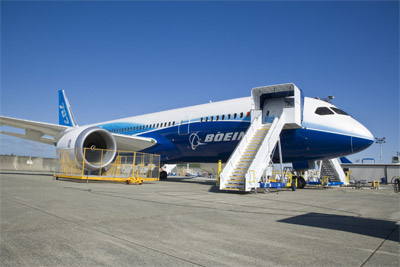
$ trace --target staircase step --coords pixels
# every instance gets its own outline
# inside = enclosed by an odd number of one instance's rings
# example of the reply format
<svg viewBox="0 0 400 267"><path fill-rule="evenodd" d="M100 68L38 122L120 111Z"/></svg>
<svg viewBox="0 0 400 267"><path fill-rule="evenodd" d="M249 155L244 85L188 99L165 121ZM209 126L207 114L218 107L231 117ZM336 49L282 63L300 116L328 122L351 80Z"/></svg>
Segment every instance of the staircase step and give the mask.
<svg viewBox="0 0 400 267"><path fill-rule="evenodd" d="M244 182L237 182L233 181L235 182L229 181L227 181L226 185L229 186L240 186L244 185Z"/></svg>
<svg viewBox="0 0 400 267"><path fill-rule="evenodd" d="M244 187L242 188L222 188L222 190L227 190L240 191L244 191Z"/></svg>
<svg viewBox="0 0 400 267"><path fill-rule="evenodd" d="M247 146L246 149L257 149L261 146L261 142L259 143L252 143Z"/></svg>
<svg viewBox="0 0 400 267"><path fill-rule="evenodd" d="M241 163L243 164L238 164L235 166L240 167L249 167L250 165L250 163Z"/></svg>
<svg viewBox="0 0 400 267"><path fill-rule="evenodd" d="M242 155L246 153L248 154L249 153L255 153L259 150L257 149L253 149L251 150L247 150L242 153Z"/></svg>
<svg viewBox="0 0 400 267"><path fill-rule="evenodd" d="M235 177L231 177L233 176L229 177L228 181L244 181L244 179L242 176L241 178Z"/></svg>
<svg viewBox="0 0 400 267"><path fill-rule="evenodd" d="M244 188L244 185L229 184L226 184L226 187L231 188Z"/></svg>

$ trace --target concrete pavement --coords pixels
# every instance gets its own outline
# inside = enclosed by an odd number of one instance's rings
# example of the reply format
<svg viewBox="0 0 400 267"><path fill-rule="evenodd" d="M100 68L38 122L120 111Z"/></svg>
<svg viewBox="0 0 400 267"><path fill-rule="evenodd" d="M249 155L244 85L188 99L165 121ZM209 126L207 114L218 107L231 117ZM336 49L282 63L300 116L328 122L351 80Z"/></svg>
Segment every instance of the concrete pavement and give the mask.
<svg viewBox="0 0 400 267"><path fill-rule="evenodd" d="M399 194L395 194L389 185L380 190L362 189L305 189L295 191L283 190L266 194L240 194L220 192L213 187L214 181L201 178L186 179L172 178L168 180L140 185L92 182L88 184L80 182L62 180L56 181L51 176L29 175L2 173L1 178L1 242L0 266L207 266L400 266L399 245Z"/></svg>

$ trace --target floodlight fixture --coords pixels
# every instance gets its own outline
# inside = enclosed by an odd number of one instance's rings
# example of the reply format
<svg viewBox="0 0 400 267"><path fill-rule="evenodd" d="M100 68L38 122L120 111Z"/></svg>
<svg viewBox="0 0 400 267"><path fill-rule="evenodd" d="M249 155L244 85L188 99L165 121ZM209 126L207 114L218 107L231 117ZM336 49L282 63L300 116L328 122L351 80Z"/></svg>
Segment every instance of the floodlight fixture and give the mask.
<svg viewBox="0 0 400 267"><path fill-rule="evenodd" d="M386 139L385 137L379 138L375 137L375 142L380 145L380 163L382 163L382 144L386 143Z"/></svg>

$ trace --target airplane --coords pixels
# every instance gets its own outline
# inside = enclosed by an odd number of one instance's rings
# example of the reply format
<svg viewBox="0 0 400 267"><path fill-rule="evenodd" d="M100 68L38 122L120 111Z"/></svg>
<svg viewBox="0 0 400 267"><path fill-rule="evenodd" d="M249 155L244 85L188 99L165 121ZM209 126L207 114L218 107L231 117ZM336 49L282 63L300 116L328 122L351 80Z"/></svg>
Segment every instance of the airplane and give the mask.
<svg viewBox="0 0 400 267"><path fill-rule="evenodd" d="M24 134L1 131L0 133L7 135L53 145L58 149L68 149L75 148L74 157L78 160L84 160L83 148L87 147L92 148L105 149L112 151L103 157L103 164L109 164L114 160L116 150L136 151L161 155L161 164L169 164L189 162L216 163L220 160L226 162L245 134L251 123L252 102L250 97L244 97L186 107L80 126L76 122L64 90L59 90L59 124L53 124L0 116L0 124L26 130ZM283 162L292 163L294 169L306 169L310 161L342 157L359 152L369 147L374 141L374 137L368 129L348 114L331 103L323 100L302 96L302 114L301 127L293 129L284 129L280 135ZM85 168L96 170L96 166L87 162ZM166 178L167 173L161 170L159 178ZM280 160L277 151L273 157L274 161Z"/></svg>

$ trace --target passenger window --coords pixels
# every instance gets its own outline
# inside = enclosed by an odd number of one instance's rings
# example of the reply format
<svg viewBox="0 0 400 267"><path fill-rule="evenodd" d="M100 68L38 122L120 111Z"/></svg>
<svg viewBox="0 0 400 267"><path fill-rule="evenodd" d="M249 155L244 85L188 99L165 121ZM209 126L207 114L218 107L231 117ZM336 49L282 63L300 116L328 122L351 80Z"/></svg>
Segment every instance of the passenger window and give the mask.
<svg viewBox="0 0 400 267"><path fill-rule="evenodd" d="M208 117L206 117L205 120L205 122L208 122Z"/></svg>
<svg viewBox="0 0 400 267"><path fill-rule="evenodd" d="M233 119L236 119L237 115L235 112L233 117L235 118Z"/></svg>
<svg viewBox="0 0 400 267"><path fill-rule="evenodd" d="M220 120L219 119L219 116L216 116L216 121Z"/></svg>
<svg viewBox="0 0 400 267"><path fill-rule="evenodd" d="M240 118L243 118L243 112L240 113Z"/></svg>
<svg viewBox="0 0 400 267"><path fill-rule="evenodd" d="M171 122L170 123L169 121L168 126L171 126Z"/></svg>
<svg viewBox="0 0 400 267"><path fill-rule="evenodd" d="M175 121L173 121L172 125L174 126L175 125Z"/></svg>
<svg viewBox="0 0 400 267"><path fill-rule="evenodd" d="M222 115L221 120L224 120L225 119L225 115Z"/></svg>
<svg viewBox="0 0 400 267"><path fill-rule="evenodd" d="M228 121L231 117L231 114L228 114Z"/></svg>
<svg viewBox="0 0 400 267"><path fill-rule="evenodd" d="M338 114L343 115L349 115L349 114L342 110L334 107L331 107L332 110Z"/></svg>
<svg viewBox="0 0 400 267"><path fill-rule="evenodd" d="M200 120L201 124L203 122L203 118L201 118Z"/></svg>
<svg viewBox="0 0 400 267"><path fill-rule="evenodd" d="M159 128L159 123L157 123L156 127Z"/></svg>
<svg viewBox="0 0 400 267"><path fill-rule="evenodd" d="M330 115L334 114L333 111L326 107L318 107L315 111L316 114L321 115Z"/></svg>
<svg viewBox="0 0 400 267"><path fill-rule="evenodd" d="M213 116L211 116L210 119L211 123L213 120Z"/></svg>

